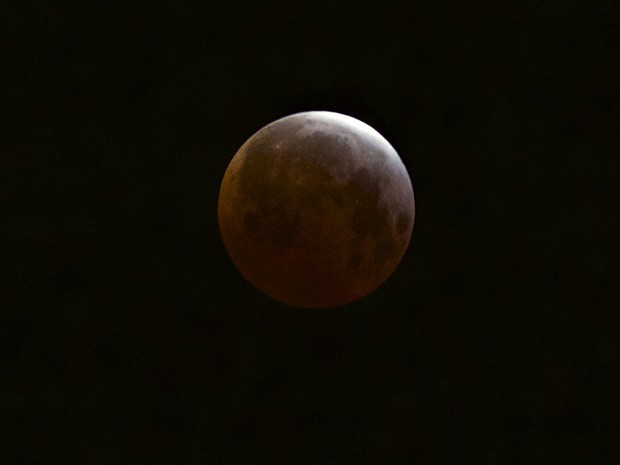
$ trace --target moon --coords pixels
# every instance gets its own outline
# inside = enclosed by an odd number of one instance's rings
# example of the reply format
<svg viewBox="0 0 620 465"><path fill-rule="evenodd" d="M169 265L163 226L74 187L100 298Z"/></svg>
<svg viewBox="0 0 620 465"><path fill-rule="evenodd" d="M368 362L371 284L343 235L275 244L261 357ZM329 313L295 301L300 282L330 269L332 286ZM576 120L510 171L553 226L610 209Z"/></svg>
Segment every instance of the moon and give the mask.
<svg viewBox="0 0 620 465"><path fill-rule="evenodd" d="M307 308L330 308L345 305L364 297L385 282L396 269L409 245L415 217L414 193L409 175L395 148L372 127L352 117L328 111L310 111L286 116L267 125L254 134L241 146L228 165L221 184L218 206L218 219L223 243L233 263L247 281L276 301L292 306Z"/></svg>

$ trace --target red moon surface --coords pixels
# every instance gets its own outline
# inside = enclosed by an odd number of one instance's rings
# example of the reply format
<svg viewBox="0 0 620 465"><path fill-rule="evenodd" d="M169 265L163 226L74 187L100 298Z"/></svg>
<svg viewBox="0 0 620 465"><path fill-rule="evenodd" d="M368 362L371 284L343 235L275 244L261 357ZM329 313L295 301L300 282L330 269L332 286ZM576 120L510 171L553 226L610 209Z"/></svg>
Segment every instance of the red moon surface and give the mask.
<svg viewBox="0 0 620 465"><path fill-rule="evenodd" d="M415 216L414 195L410 178L405 167L394 148L374 129L357 119L337 113L322 111L311 111L286 116L267 125L254 134L241 146L226 169L220 189L218 216L222 240L231 260L245 279L273 299L292 306L310 308L331 308L351 303L370 293L387 280L397 267L409 245Z"/></svg>

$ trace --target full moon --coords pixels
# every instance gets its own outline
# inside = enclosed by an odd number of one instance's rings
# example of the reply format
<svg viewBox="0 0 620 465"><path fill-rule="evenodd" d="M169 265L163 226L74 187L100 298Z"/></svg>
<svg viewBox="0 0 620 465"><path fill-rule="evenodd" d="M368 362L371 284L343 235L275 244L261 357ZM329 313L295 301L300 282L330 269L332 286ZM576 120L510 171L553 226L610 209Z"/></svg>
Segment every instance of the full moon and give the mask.
<svg viewBox="0 0 620 465"><path fill-rule="evenodd" d="M218 206L218 218L222 240L231 260L245 279L273 299L291 306L310 308L331 308L351 303L372 292L393 274L409 245L415 216L414 195L410 178L403 163L390 143L370 126L354 118L337 113L324 111L311 111L286 116L267 125L251 136L239 149L226 169L221 185Z"/></svg>

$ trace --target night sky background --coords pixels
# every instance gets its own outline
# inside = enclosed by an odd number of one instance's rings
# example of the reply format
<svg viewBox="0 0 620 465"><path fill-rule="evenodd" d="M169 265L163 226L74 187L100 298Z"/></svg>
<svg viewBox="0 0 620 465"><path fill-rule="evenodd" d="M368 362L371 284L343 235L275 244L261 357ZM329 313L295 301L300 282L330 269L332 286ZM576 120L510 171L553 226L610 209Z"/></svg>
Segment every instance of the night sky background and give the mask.
<svg viewBox="0 0 620 465"><path fill-rule="evenodd" d="M600 464L620 461L620 300L618 292L618 227L611 219L620 213L618 139L620 105L620 9L617 0L508 2L480 1L308 2L304 4L162 1L147 5L108 1L99 5L10 2L1 5L0 270L0 455L0 463L53 464ZM241 144L263 125L290 113L307 110L331 110L351 115L375 127L398 150L412 178L417 210L411 245L393 277L374 293L355 303L333 310L299 310L274 302L244 281L226 255L217 226L217 198L224 169Z"/></svg>

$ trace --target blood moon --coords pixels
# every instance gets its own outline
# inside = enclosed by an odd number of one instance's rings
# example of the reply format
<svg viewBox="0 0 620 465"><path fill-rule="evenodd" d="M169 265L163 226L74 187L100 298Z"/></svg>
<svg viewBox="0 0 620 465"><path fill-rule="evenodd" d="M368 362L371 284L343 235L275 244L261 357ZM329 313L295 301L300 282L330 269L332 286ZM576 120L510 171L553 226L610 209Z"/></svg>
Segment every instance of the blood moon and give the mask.
<svg viewBox="0 0 620 465"><path fill-rule="evenodd" d="M415 212L413 188L406 169L394 148L374 129L357 119L334 112L312 111L290 115L272 122L255 133L240 147L227 168L221 185L218 206L218 217L222 239L229 256L242 275L253 285L277 301L293 306L312 308L327 308L348 304L372 292L392 274L401 260L410 242Z"/></svg>

